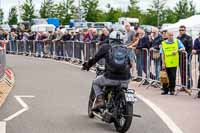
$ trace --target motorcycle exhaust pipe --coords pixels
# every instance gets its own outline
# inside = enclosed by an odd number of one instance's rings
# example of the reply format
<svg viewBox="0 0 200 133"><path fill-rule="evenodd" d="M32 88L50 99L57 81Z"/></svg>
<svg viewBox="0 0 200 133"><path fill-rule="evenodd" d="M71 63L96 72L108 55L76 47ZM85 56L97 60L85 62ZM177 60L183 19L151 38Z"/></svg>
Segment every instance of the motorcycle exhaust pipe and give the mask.
<svg viewBox="0 0 200 133"><path fill-rule="evenodd" d="M133 117L142 118L142 116L141 115L133 114Z"/></svg>
<svg viewBox="0 0 200 133"><path fill-rule="evenodd" d="M127 117L125 116L130 116L139 118L143 118L142 117L141 115L134 114L132 115L121 115L123 116Z"/></svg>
<svg viewBox="0 0 200 133"><path fill-rule="evenodd" d="M98 119L103 120L103 117L95 112L92 113L98 118Z"/></svg>

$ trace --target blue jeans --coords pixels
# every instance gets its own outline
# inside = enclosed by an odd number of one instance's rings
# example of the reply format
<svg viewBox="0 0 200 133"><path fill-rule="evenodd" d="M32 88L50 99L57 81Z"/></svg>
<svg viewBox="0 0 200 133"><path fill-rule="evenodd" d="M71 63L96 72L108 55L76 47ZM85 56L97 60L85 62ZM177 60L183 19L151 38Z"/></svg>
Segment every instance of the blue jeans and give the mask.
<svg viewBox="0 0 200 133"><path fill-rule="evenodd" d="M137 59L136 62L137 72L137 76L142 77L143 63L143 51L140 50L138 54L136 54Z"/></svg>
<svg viewBox="0 0 200 133"><path fill-rule="evenodd" d="M149 78L154 79L155 79L154 75L150 72L150 68L149 66L151 65L147 54L145 51L141 50L139 50L139 54L138 52L136 56L137 58L137 63L136 61L137 67L136 65L137 69L137 73L139 77L142 77L142 73L143 71L146 75L146 78L149 79Z"/></svg>
<svg viewBox="0 0 200 133"><path fill-rule="evenodd" d="M129 59L130 57L131 62L136 61L135 56L134 50L131 48L128 49L129 55Z"/></svg>
<svg viewBox="0 0 200 133"><path fill-rule="evenodd" d="M98 76L95 80L94 78L93 83L92 85L96 96L98 96L102 94L103 94L103 92L102 87L107 86L113 86L111 85L115 86L118 85L120 86L121 84L121 87L128 88L129 80L114 80L108 79L103 75Z"/></svg>
<svg viewBox="0 0 200 133"><path fill-rule="evenodd" d="M56 43L55 48L56 55L57 57L61 57L64 58L63 49L63 45L60 41Z"/></svg>
<svg viewBox="0 0 200 133"><path fill-rule="evenodd" d="M12 53L16 53L17 50L16 43L14 40L11 40L10 43L11 47L11 51Z"/></svg>
<svg viewBox="0 0 200 133"><path fill-rule="evenodd" d="M154 59L155 73L155 80L158 80L159 82L160 76L160 75L161 61L159 57L158 59Z"/></svg>
<svg viewBox="0 0 200 133"><path fill-rule="evenodd" d="M36 54L37 52L39 57L40 55L42 58L44 51L44 45L42 43L38 42L36 45Z"/></svg>

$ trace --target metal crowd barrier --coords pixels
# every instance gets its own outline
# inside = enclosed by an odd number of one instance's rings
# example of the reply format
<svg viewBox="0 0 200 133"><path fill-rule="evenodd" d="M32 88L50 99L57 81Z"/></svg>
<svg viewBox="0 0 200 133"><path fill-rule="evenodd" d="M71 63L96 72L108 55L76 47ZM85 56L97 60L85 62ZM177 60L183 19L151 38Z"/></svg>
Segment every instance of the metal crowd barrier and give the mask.
<svg viewBox="0 0 200 133"><path fill-rule="evenodd" d="M138 71L135 71L136 73L131 74L134 75L134 77L141 79L141 84L138 85L141 86L145 81L150 79L149 67L148 67L150 62L149 61L149 53L148 49L142 48L144 49L134 49L136 58L136 63L135 61L136 70ZM135 76L136 74L138 76Z"/></svg>
<svg viewBox="0 0 200 133"><path fill-rule="evenodd" d="M6 49L7 49L7 52L12 54L27 55L32 55L38 57L42 57L58 59L66 59L82 61L82 62L86 60L87 60L95 55L97 47L96 44L96 42L90 42L70 41L39 41L41 40L33 41L21 40L17 40L15 41L9 41L9 42Z"/></svg>
<svg viewBox="0 0 200 133"><path fill-rule="evenodd" d="M152 83L157 83L157 87L161 87L159 83L160 83L160 71L162 70L161 66L162 67L161 63L162 59L160 52L160 50L154 49L150 49L149 52L149 61L151 63L147 66L149 67L148 71L149 69L151 74L152 72L151 77L149 81L151 83L146 87L148 88L152 85L154 84Z"/></svg>
<svg viewBox="0 0 200 133"><path fill-rule="evenodd" d="M22 41L16 40L18 41L10 41L6 48L8 53L15 54L19 54L32 55L38 57L56 58L64 59L73 60L71 61L77 60L83 62L90 59L90 58L94 56L98 48L97 42L92 42L68 41ZM136 75L137 78L141 78L141 83L138 85L140 86L146 81L150 82L150 83L147 87L151 86L153 82L155 82L159 83L159 78L161 67L161 57L155 58L155 54L154 56L155 51L152 49L142 48L144 49L133 49L135 50L136 60L135 64L136 68L135 72L133 73L134 77ZM192 59L192 55L188 55L187 52L182 52L179 54L180 64L178 69L177 67L177 78L176 85L179 87L184 87L189 88L187 87L194 89L195 87L192 88L192 85L196 86L198 84L198 80L197 78L199 74L198 71L198 59L196 55ZM3 56L0 57L4 58Z"/></svg>
<svg viewBox="0 0 200 133"><path fill-rule="evenodd" d="M139 85L140 87L144 82L145 80L149 82L149 85L145 88L149 88L152 84L156 82L159 83L160 78L159 80L160 71L162 68L162 59L160 54L159 53L159 49L157 52L155 49L151 49L149 50L145 48L141 49L136 50L136 69L137 73L134 73L135 77L143 79ZM191 61L192 57L186 52L180 52L179 55L179 66L177 69L177 75L176 82L176 86L181 88L183 87L192 89L193 85L197 85L197 75L193 75L192 72L193 69L192 64L195 64L195 74L197 74L197 66L196 64L197 60L193 61L194 62ZM158 56L154 56L155 50L158 54ZM192 80L195 79L195 81Z"/></svg>
<svg viewBox="0 0 200 133"><path fill-rule="evenodd" d="M182 87L187 88L191 88L192 86L191 82L188 82L191 81L192 77L191 76L191 72L189 70L190 66L189 63L190 59L189 61L189 56L187 52L185 51L181 52L179 54L179 69L177 69L177 78L176 85L182 88Z"/></svg>
<svg viewBox="0 0 200 133"><path fill-rule="evenodd" d="M189 65L190 63L190 69L189 69L192 75L192 82L193 86L192 89L195 90L200 91L200 54L195 54L197 55L190 55L189 60L190 60Z"/></svg>
<svg viewBox="0 0 200 133"><path fill-rule="evenodd" d="M6 63L6 54L5 49L4 49L0 47L0 81L4 75L5 71Z"/></svg>

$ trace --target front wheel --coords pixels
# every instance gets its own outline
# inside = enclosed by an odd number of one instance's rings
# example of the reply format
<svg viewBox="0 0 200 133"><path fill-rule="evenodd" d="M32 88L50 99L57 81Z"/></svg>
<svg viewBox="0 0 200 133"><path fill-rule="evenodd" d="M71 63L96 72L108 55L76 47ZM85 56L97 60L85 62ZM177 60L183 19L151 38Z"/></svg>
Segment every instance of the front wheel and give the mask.
<svg viewBox="0 0 200 133"><path fill-rule="evenodd" d="M89 99L88 104L88 114L89 118L94 118L94 114L92 113L92 109L95 98L95 94L93 88L91 88Z"/></svg>
<svg viewBox="0 0 200 133"><path fill-rule="evenodd" d="M122 102L120 106L121 106L120 112L122 114L119 114L117 118L114 122L115 127L116 129L119 133L123 133L127 132L130 127L132 122L133 108L133 103L128 102L124 102L126 103L122 106Z"/></svg>

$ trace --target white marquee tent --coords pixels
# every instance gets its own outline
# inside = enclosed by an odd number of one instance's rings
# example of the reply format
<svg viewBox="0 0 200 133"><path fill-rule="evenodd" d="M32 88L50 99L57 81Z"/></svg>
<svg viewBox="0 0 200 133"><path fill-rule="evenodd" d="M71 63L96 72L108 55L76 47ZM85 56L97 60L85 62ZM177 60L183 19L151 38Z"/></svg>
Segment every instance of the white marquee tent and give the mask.
<svg viewBox="0 0 200 133"><path fill-rule="evenodd" d="M55 27L56 28L54 25L50 24L37 24L39 25L34 25L31 27L31 31L38 32L42 32L55 31Z"/></svg>
<svg viewBox="0 0 200 133"><path fill-rule="evenodd" d="M179 31L179 26L184 25L187 27L187 33L193 37L193 39L197 37L200 32L200 15L195 15L193 16L192 16L188 18L179 20L178 22L173 24L169 26L164 28L163 30L166 30L174 32L176 36L178 35Z"/></svg>

